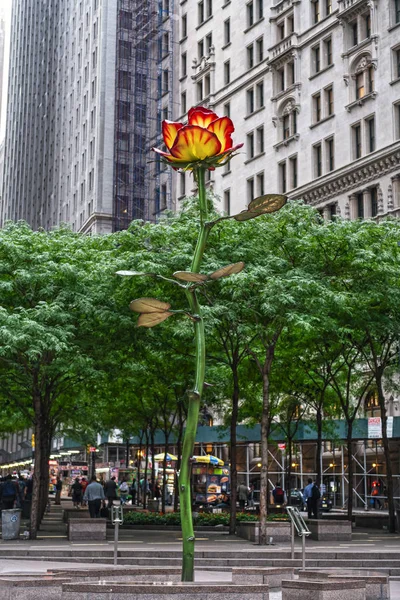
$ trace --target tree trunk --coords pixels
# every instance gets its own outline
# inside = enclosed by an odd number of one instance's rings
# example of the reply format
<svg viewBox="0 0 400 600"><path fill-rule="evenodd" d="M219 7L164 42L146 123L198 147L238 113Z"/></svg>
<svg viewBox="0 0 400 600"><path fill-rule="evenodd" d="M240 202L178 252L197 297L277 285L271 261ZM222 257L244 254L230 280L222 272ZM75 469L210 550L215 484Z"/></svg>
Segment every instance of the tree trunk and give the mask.
<svg viewBox="0 0 400 600"><path fill-rule="evenodd" d="M230 450L231 473L231 497L230 501L231 509L230 513L229 532L230 535L235 535L236 530L237 496L237 427L239 403L239 382L237 365L235 362L232 366L233 385L232 402L232 409L230 425Z"/></svg>
<svg viewBox="0 0 400 600"><path fill-rule="evenodd" d="M145 467L144 476L144 483L142 493L142 499L143 509L146 509L147 499L147 476L148 462L149 442L149 438L147 430L145 433L146 439L145 451L146 453Z"/></svg>
<svg viewBox="0 0 400 600"><path fill-rule="evenodd" d="M269 392L269 372L263 372L263 404L261 422L261 464L262 462L260 477L260 526L259 545L267 545L267 525L268 503L268 463L269 459L268 454L268 441L270 417Z"/></svg>
<svg viewBox="0 0 400 600"><path fill-rule="evenodd" d="M167 467L167 462L166 458L169 450L169 436L166 432L166 429L165 432L165 446L164 450L163 471L163 476L162 489L161 487L162 493L161 503L162 509L162 513L165 514L165 505L167 482L167 475L166 471Z"/></svg>
<svg viewBox="0 0 400 600"><path fill-rule="evenodd" d="M318 407L316 414L317 430L317 446L316 459L317 465L316 471L317 475L316 480L316 484L319 488L322 482L321 455L322 457L322 412L321 407Z"/></svg>
<svg viewBox="0 0 400 600"><path fill-rule="evenodd" d="M140 435L139 442L139 453L137 463L137 491L136 504L138 505L140 504L141 494L142 493L140 483L141 468L142 450L143 432L142 430Z"/></svg>
<svg viewBox="0 0 400 600"><path fill-rule="evenodd" d="M383 391L382 378L379 373L376 377L376 381L378 392L378 396L381 412L382 434L382 438L386 467L386 489L388 501L389 521L389 533L395 533L396 529L395 500L394 499L393 472L392 467L389 442L387 434L387 413L385 399Z"/></svg>
<svg viewBox="0 0 400 600"><path fill-rule="evenodd" d="M348 462L348 506L347 517L349 521L352 521L353 511L353 460L352 455L353 443L352 439L353 421L347 421L347 440Z"/></svg>
<svg viewBox="0 0 400 600"><path fill-rule="evenodd" d="M33 488L31 509L30 522L30 539L36 539L39 520L40 502L40 471L42 460L43 445L42 440L42 429L41 406L41 399L39 393L33 398L34 404L35 424L34 428L35 434L35 457L33 477Z"/></svg>
<svg viewBox="0 0 400 600"><path fill-rule="evenodd" d="M130 461L130 441L129 436L126 441L126 469L130 468L129 467Z"/></svg>
<svg viewBox="0 0 400 600"><path fill-rule="evenodd" d="M153 428L151 431L151 449L152 461L151 466L151 496L154 500L155 496L155 488L156 484L155 477L155 463L154 459L155 453L155 431Z"/></svg>

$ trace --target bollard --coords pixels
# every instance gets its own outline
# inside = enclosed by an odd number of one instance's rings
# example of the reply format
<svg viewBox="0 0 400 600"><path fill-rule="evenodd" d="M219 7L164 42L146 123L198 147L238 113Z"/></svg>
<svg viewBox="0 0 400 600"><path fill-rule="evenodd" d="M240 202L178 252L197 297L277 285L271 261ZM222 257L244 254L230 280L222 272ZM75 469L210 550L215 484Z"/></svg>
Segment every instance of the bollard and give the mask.
<svg viewBox="0 0 400 600"><path fill-rule="evenodd" d="M111 521L115 528L114 533L114 565L117 565L118 551L119 527L120 524L123 524L123 509L122 505L118 506L112 506Z"/></svg>

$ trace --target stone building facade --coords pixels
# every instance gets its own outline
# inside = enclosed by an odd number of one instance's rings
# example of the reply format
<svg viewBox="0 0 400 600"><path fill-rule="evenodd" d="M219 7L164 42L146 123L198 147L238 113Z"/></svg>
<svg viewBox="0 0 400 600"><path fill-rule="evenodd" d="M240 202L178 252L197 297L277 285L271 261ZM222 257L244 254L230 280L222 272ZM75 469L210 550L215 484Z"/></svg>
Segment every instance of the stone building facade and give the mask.
<svg viewBox="0 0 400 600"><path fill-rule="evenodd" d="M179 89L182 117L191 105L202 103L219 113L231 116L235 125L234 142L245 141L244 155L233 159L232 164L211 174L210 184L221 199L221 209L233 213L239 211L255 196L276 191L287 194L291 199L300 198L319 208L327 219L337 214L349 218L366 218L398 213L400 209L400 0L282 0L275 2L264 0L235 1L231 0L187 0L180 3L180 70ZM177 197L187 194L191 187L188 176L177 175Z"/></svg>

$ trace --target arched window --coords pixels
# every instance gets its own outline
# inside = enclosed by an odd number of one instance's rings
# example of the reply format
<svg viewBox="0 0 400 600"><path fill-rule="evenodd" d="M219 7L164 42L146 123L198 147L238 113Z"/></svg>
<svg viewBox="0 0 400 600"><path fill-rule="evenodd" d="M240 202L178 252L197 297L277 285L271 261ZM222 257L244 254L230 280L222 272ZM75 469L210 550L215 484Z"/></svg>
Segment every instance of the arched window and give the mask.
<svg viewBox="0 0 400 600"><path fill-rule="evenodd" d="M281 140L284 141L296 135L297 131L297 109L294 101L290 99L291 100L286 101L280 111L280 116L279 118L281 126Z"/></svg>
<svg viewBox="0 0 400 600"><path fill-rule="evenodd" d="M364 55L362 58L358 59L354 65L352 76L354 83L354 91L353 96L355 101L364 99L364 97L374 93L375 89L375 81L374 72L375 68L369 55Z"/></svg>

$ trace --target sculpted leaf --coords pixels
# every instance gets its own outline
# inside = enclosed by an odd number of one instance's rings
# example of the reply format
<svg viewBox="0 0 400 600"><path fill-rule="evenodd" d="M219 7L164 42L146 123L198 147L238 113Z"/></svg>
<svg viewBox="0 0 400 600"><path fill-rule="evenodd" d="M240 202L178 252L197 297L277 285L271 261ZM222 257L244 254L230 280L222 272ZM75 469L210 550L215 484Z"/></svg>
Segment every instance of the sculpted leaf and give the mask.
<svg viewBox="0 0 400 600"><path fill-rule="evenodd" d="M268 194L256 198L251 201L249 205L247 210L251 212L256 212L260 214L265 214L275 212L281 209L285 205L287 201L287 197L283 195L275 194Z"/></svg>
<svg viewBox="0 0 400 600"><path fill-rule="evenodd" d="M231 264L221 268L211 274L210 274L209 278L213 280L239 273L243 270L245 266L245 262L239 261L241 262Z"/></svg>
<svg viewBox="0 0 400 600"><path fill-rule="evenodd" d="M127 270L121 270L116 272L116 275L123 276L145 276L150 274L145 273Z"/></svg>
<svg viewBox="0 0 400 600"><path fill-rule="evenodd" d="M151 313L155 313L159 312L168 311L171 305L154 298L142 298L134 300L130 303L130 309L135 312L147 314Z"/></svg>
<svg viewBox="0 0 400 600"><path fill-rule="evenodd" d="M173 276L177 279L184 281L197 283L206 281L208 278L208 276L203 274L190 272L186 271L178 271L173 273Z"/></svg>
<svg viewBox="0 0 400 600"><path fill-rule="evenodd" d="M138 327L145 327L150 328L155 326L169 318L173 313L168 312L164 311L165 312L160 312L142 313L139 317L137 324Z"/></svg>
<svg viewBox="0 0 400 600"><path fill-rule="evenodd" d="M264 213L259 211L255 212L249 211L250 210L245 210L240 213L232 217L237 221L241 222L249 220L255 218L259 216Z"/></svg>

